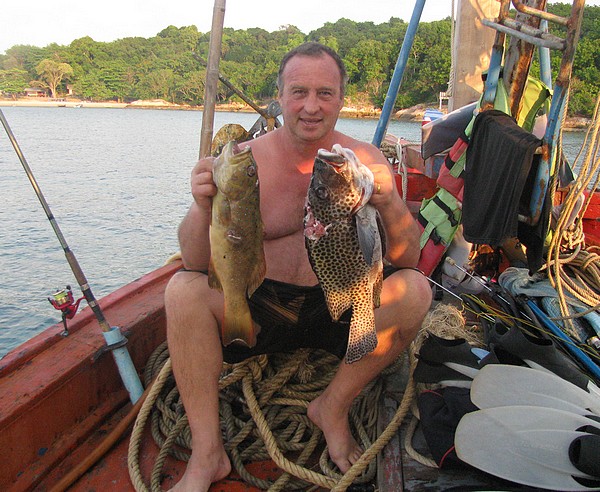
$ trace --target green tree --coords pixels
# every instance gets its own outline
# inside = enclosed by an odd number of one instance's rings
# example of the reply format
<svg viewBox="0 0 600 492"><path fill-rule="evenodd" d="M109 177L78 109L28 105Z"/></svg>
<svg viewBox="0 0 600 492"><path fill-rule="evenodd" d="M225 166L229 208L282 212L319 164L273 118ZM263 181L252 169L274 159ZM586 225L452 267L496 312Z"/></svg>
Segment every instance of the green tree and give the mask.
<svg viewBox="0 0 600 492"><path fill-rule="evenodd" d="M200 33L195 26L176 27L168 26L155 36L148 38L135 37L120 39L109 43L97 42L88 36L73 41L69 46L49 45L44 48L24 45L13 46L0 56L0 70L25 70L25 81L38 78L37 68L44 59L69 64L73 71L68 77L78 95L96 100L110 99L127 101L159 97L178 103L201 104L203 99L205 68L191 54L207 59L210 32ZM221 72L249 97L258 103L265 104L276 96L276 77L281 57L290 49L307 40L317 40L337 50L346 63L350 79L347 89L347 103L382 105L408 25L404 20L392 17L385 23L357 22L343 18L333 23L327 23L306 35L293 25L283 26L272 32L259 28L240 30L224 29L221 66ZM395 106L403 108L421 103L436 104L438 93L447 89L451 59L450 35L451 19L420 23ZM591 115L595 98L600 86L600 6L587 6L584 11L582 34L574 59L569 114ZM571 8L568 3L549 4L548 10L565 17ZM237 97L226 87L219 83L219 100L224 101ZM553 51L551 61L554 73L558 70L561 53ZM565 27L551 24L552 33L564 37ZM540 73L536 59L532 68L532 74Z"/></svg>
<svg viewBox="0 0 600 492"><path fill-rule="evenodd" d="M383 44L379 41L369 39L365 39L360 41L357 45L350 50L344 59L348 72L349 82L352 83L357 91L365 93L371 103L381 104L383 97L383 86L387 76L388 58L383 48Z"/></svg>
<svg viewBox="0 0 600 492"><path fill-rule="evenodd" d="M69 64L49 59L44 59L36 67L37 74L41 76L46 86L51 92L51 97L56 98L58 87L63 80L73 75L73 69Z"/></svg>
<svg viewBox="0 0 600 492"><path fill-rule="evenodd" d="M17 94L22 93L28 85L27 71L16 68L13 68L8 70L0 70L0 92L10 95L13 99L16 99Z"/></svg>

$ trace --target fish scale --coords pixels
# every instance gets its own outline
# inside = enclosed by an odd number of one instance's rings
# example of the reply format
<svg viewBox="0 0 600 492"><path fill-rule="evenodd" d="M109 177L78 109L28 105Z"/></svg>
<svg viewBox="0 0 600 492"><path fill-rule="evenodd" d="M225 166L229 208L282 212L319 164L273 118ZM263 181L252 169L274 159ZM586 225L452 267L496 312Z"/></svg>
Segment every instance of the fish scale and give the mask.
<svg viewBox="0 0 600 492"><path fill-rule="evenodd" d="M379 307L383 278L383 259L382 242L375 209L367 203L373 189L373 177L369 169L361 163L351 151L335 145L332 152L320 151L315 161L307 198L305 214L305 240L311 265L323 289L331 318L337 321L344 312L352 308L348 345L346 353L346 361L351 364L374 350L377 345L374 315L374 308ZM368 237L374 240L366 244L361 244L361 237ZM359 213L368 219L356 220ZM360 235L359 228L365 229Z"/></svg>

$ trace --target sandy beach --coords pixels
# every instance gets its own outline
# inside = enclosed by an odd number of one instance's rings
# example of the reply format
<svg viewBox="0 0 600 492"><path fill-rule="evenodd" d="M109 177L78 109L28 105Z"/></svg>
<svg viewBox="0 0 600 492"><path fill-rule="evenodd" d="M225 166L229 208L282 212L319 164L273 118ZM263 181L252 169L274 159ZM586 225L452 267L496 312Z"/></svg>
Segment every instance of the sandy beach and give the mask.
<svg viewBox="0 0 600 492"><path fill-rule="evenodd" d="M120 103L112 101L92 102L69 98L57 99L31 97L14 100L6 98L0 98L0 107L15 107L19 106L26 107L55 107L78 108L154 109L200 111L204 109L202 105L197 106L173 104L162 99L140 100L127 103ZM344 118L367 118L378 119L382 110L372 107L352 107L344 106L341 111L340 116ZM432 108L432 105L419 104L413 107L401 110L392 115L392 118L407 121L422 121L426 109ZM590 123L589 119L581 117L573 117L566 120L563 129L568 131L586 130ZM216 105L216 111L229 112L255 112L252 108L244 103L230 103Z"/></svg>
<svg viewBox="0 0 600 492"><path fill-rule="evenodd" d="M174 104L168 102L162 99L146 100L140 100L127 103L120 103L112 101L92 102L69 98L61 99L55 99L36 97L29 98L20 98L16 100L5 98L0 98L0 107L56 107L79 108L120 108L143 109L185 110L200 111L204 109L202 105L197 106ZM344 107L341 112L341 117L356 118L378 118L381 111L372 107L359 108L351 107ZM241 112L254 112L254 109L243 103L230 103L216 105L216 111ZM424 111L423 112L414 114L408 119L421 119Z"/></svg>

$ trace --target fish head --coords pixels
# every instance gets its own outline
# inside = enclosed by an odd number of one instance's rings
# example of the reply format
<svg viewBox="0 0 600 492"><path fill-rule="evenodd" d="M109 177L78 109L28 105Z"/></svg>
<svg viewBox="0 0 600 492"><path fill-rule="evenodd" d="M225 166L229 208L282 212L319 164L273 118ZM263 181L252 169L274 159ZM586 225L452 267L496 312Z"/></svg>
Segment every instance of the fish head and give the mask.
<svg viewBox="0 0 600 492"><path fill-rule="evenodd" d="M326 215L332 214L332 220L355 214L358 209L364 205L370 196L371 192L364 182L362 168L366 168L370 174L370 170L356 159L352 159L353 153L351 155L341 151L350 151L335 145L332 152L320 149L315 159L308 194L308 201L313 211L326 211Z"/></svg>
<svg viewBox="0 0 600 492"><path fill-rule="evenodd" d="M236 142L231 141L225 145L221 154L214 160L213 167L213 179L220 192L231 199L238 199L246 195L249 191L258 186L258 170L257 165L252 155L251 147L247 146L241 149Z"/></svg>

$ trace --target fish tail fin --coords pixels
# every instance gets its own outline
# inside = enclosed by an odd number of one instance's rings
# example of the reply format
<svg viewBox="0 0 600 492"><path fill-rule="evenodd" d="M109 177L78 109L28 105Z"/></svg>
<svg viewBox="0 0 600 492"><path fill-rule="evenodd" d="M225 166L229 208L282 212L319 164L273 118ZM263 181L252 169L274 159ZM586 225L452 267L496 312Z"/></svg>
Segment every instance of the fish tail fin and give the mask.
<svg viewBox="0 0 600 492"><path fill-rule="evenodd" d="M228 345L235 341L240 341L249 347L253 347L256 343L257 330L251 316L250 310L246 299L242 296L231 296L225 298L224 311L224 317L221 330L222 342L224 346Z"/></svg>
<svg viewBox="0 0 600 492"><path fill-rule="evenodd" d="M378 345L373 309L369 307L361 310L356 304L353 308L353 312L350 324L348 344L346 354L346 362L350 364L359 360L364 356L372 352Z"/></svg>

